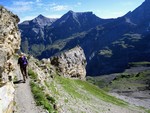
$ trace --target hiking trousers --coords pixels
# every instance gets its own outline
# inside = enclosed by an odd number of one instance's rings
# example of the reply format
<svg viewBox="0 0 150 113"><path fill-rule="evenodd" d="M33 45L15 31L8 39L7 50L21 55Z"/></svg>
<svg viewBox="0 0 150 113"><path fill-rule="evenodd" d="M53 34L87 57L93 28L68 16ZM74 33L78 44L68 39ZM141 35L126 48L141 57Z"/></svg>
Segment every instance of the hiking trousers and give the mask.
<svg viewBox="0 0 150 113"><path fill-rule="evenodd" d="M23 76L24 82L26 77L27 78L28 78L27 73L27 65L23 65L25 66L20 66L20 69Z"/></svg>

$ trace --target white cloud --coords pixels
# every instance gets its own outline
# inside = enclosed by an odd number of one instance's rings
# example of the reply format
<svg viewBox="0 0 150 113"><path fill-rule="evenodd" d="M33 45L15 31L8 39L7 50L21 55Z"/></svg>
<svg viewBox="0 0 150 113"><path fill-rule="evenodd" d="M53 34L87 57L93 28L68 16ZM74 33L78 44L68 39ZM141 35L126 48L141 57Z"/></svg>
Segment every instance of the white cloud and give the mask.
<svg viewBox="0 0 150 113"><path fill-rule="evenodd" d="M31 7L29 6L15 6L11 7L6 7L9 9L13 12L14 12L18 13L27 11L31 10Z"/></svg>
<svg viewBox="0 0 150 113"><path fill-rule="evenodd" d="M54 3L50 3L52 4L49 4L49 6L56 6L58 4Z"/></svg>
<svg viewBox="0 0 150 113"><path fill-rule="evenodd" d="M42 0L36 0L37 4L39 2L42 2Z"/></svg>
<svg viewBox="0 0 150 113"><path fill-rule="evenodd" d="M7 6L7 10L8 9L19 16L20 20L20 23L26 20L31 20L37 16L31 16L34 15L38 15L38 13L40 14L44 14L49 13L45 16L51 18L59 18L63 15L57 15L57 14L55 15L56 12L54 11L60 11L69 10L67 9L71 8L71 6L60 4L58 4L54 2L50 2L46 4L43 3L45 3L44 0L35 0L33 1L35 2L31 2L34 0L28 0L29 1L21 0L14 0L11 5Z"/></svg>
<svg viewBox="0 0 150 113"><path fill-rule="evenodd" d="M127 2L125 2L121 5L126 6L132 6L133 4L133 2L129 1Z"/></svg>
<svg viewBox="0 0 150 113"><path fill-rule="evenodd" d="M83 4L80 2L75 3L77 4L72 5L71 9L72 8L76 8L81 6Z"/></svg>
<svg viewBox="0 0 150 113"><path fill-rule="evenodd" d="M24 6L29 5L34 3L30 1L26 2L22 1L17 1L12 3L14 4L12 5L20 6Z"/></svg>
<svg viewBox="0 0 150 113"><path fill-rule="evenodd" d="M26 20L31 20L35 18L37 16L26 16L22 18L21 17L20 23Z"/></svg>
<svg viewBox="0 0 150 113"><path fill-rule="evenodd" d="M33 2L29 1L28 2L22 1L13 1L13 2L12 6L6 7L9 9L13 12L18 13L22 13L23 12L32 10L32 8Z"/></svg>
<svg viewBox="0 0 150 113"><path fill-rule="evenodd" d="M52 18L59 18L63 15L48 15L45 17Z"/></svg>
<svg viewBox="0 0 150 113"><path fill-rule="evenodd" d="M44 4L39 2L40 3L35 4L38 6L36 7L40 7L44 6Z"/></svg>
<svg viewBox="0 0 150 113"><path fill-rule="evenodd" d="M67 10L68 8L68 6L66 5L54 5L54 6L49 9L51 9L57 11Z"/></svg>
<svg viewBox="0 0 150 113"><path fill-rule="evenodd" d="M79 2L78 1L77 5L81 5L83 3Z"/></svg>
<svg viewBox="0 0 150 113"><path fill-rule="evenodd" d="M26 16L22 18L21 19L19 23L23 23L22 22L27 20L31 20L37 17L38 16ZM44 17L53 18L59 18L63 15L47 15Z"/></svg>

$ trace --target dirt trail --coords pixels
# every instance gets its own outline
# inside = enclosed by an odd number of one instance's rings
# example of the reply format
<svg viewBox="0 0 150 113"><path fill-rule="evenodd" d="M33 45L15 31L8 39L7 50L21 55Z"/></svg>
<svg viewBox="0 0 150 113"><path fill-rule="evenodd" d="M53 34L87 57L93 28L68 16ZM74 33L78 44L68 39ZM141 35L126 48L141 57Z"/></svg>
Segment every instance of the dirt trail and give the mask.
<svg viewBox="0 0 150 113"><path fill-rule="evenodd" d="M14 113L46 113L44 112L36 106L34 99L32 95L29 83L29 79L27 79L26 83L23 83L22 80L17 81L15 84L16 91L15 92L15 99L16 105Z"/></svg>

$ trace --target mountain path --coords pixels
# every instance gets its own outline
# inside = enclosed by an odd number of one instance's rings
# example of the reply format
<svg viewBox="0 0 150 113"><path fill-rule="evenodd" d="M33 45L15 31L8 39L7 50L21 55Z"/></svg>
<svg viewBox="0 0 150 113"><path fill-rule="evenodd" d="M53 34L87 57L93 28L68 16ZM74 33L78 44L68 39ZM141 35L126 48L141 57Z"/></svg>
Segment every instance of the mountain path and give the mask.
<svg viewBox="0 0 150 113"><path fill-rule="evenodd" d="M20 80L16 83L15 84L15 90L16 88L15 95L15 106L14 113L47 113L43 111L40 107L36 106L36 104L33 97L30 86L29 81L30 83L30 79L27 79L25 84L24 82L23 84L22 80Z"/></svg>

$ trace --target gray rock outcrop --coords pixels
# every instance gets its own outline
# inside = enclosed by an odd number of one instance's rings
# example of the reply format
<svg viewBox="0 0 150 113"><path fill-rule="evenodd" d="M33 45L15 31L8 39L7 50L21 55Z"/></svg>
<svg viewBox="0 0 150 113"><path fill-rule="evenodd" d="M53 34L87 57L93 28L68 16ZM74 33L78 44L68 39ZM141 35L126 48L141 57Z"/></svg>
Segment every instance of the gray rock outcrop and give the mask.
<svg viewBox="0 0 150 113"><path fill-rule="evenodd" d="M4 82L8 80L7 78L8 78L7 76L3 76L4 74L4 67L10 67L6 65L11 65L6 61L9 60L12 55L18 50L20 46L20 42L21 38L20 37L20 33L18 29L18 25L17 25L19 21L19 20L18 16L15 15L6 9L2 6L0 6L0 77L1 81L5 81Z"/></svg>
<svg viewBox="0 0 150 113"><path fill-rule="evenodd" d="M85 69L87 62L86 64L86 60L83 49L80 47L78 46L70 50L60 54L60 55L52 57L51 60L51 64L55 66L56 66L57 71L61 73L64 77L73 77L83 79L85 79L86 73L86 69Z"/></svg>
<svg viewBox="0 0 150 113"><path fill-rule="evenodd" d="M15 91L13 83L11 81L13 77L11 76L15 76L17 71L20 72L16 69L17 67L16 58L14 58L14 53L18 50L20 46L20 42L21 38L20 37L20 33L18 29L18 25L19 20L18 16L15 15L6 9L2 6L0 6L0 113L11 113L13 112L14 100L14 93Z"/></svg>

